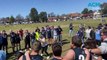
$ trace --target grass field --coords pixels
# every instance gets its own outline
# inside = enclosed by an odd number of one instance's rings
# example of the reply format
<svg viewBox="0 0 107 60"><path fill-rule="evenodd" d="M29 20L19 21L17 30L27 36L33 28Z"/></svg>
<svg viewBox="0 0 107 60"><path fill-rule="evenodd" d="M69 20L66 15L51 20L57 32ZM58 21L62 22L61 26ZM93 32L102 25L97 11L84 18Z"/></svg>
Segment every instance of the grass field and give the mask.
<svg viewBox="0 0 107 60"><path fill-rule="evenodd" d="M44 23L40 23L30 24L16 25L10 26L12 25L6 26L0 26L0 32L2 30L6 30L8 33L10 29L14 30L15 31L19 30L21 28L24 30L28 29L29 31L33 31L37 28L35 27L39 27L42 28L40 27L48 25L53 26L51 25L56 26L60 25L61 26L63 30L62 35L63 35L63 39L65 43L63 46L63 50L62 57L70 47L69 42L70 42L70 38L68 34L69 28L68 28L70 23L73 23L74 27L74 34L77 32L79 24L81 24L81 23L86 25L87 26L91 26L95 27L102 21L98 20L94 20L88 19L90 20L86 19L88 20L82 20L68 21L62 21L58 22ZM7 56L9 56L7 60L15 60L15 54L10 53L12 52L10 41L11 40L7 41L10 43L8 45L9 49L8 50L10 54ZM21 47L24 48L24 43L22 39L21 43ZM48 50L49 54L51 52L51 48L49 48Z"/></svg>

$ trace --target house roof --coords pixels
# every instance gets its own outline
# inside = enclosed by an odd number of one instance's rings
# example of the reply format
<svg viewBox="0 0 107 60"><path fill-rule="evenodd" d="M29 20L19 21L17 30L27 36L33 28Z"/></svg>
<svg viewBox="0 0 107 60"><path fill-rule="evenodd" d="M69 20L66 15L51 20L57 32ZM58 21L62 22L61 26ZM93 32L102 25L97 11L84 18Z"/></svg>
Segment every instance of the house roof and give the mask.
<svg viewBox="0 0 107 60"><path fill-rule="evenodd" d="M79 13L69 13L71 14L67 14L72 17L78 17L82 15Z"/></svg>

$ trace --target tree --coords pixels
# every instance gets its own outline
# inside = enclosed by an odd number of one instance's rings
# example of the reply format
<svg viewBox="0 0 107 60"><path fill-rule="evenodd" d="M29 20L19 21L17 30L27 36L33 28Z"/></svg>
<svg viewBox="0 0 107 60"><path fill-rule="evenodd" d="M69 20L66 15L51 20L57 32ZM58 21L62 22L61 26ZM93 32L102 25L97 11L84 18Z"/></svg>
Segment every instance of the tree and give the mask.
<svg viewBox="0 0 107 60"><path fill-rule="evenodd" d="M30 16L28 14L25 19L28 21L30 21Z"/></svg>
<svg viewBox="0 0 107 60"><path fill-rule="evenodd" d="M12 15L9 19L9 23L11 24L14 23L15 20L13 16Z"/></svg>
<svg viewBox="0 0 107 60"><path fill-rule="evenodd" d="M35 8L31 8L30 14L29 15L31 19L31 21L35 22L39 22L38 12Z"/></svg>
<svg viewBox="0 0 107 60"><path fill-rule="evenodd" d="M86 8L80 13L84 14L88 14L89 11L88 8Z"/></svg>
<svg viewBox="0 0 107 60"><path fill-rule="evenodd" d="M16 16L16 20L19 22L24 20L24 17L19 14L19 15Z"/></svg>
<svg viewBox="0 0 107 60"><path fill-rule="evenodd" d="M60 15L55 16L57 17L57 22L59 18L60 20Z"/></svg>
<svg viewBox="0 0 107 60"><path fill-rule="evenodd" d="M55 16L54 12L52 12L48 14L48 17L55 17Z"/></svg>
<svg viewBox="0 0 107 60"><path fill-rule="evenodd" d="M100 7L101 9L101 13L103 14L107 14L107 3L103 3L103 5L102 3Z"/></svg>
<svg viewBox="0 0 107 60"><path fill-rule="evenodd" d="M92 11L94 10L89 10L88 12L89 14L94 12Z"/></svg>
<svg viewBox="0 0 107 60"><path fill-rule="evenodd" d="M47 17L47 13L45 12L40 12L39 17L39 18L41 21L42 22L47 22L48 18Z"/></svg>

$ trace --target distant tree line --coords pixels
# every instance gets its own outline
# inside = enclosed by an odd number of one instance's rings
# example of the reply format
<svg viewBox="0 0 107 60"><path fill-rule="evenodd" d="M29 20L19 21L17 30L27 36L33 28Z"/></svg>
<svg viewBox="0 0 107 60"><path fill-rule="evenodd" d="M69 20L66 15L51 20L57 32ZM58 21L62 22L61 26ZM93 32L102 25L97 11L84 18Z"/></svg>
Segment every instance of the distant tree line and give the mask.
<svg viewBox="0 0 107 60"><path fill-rule="evenodd" d="M5 22L9 22L7 23L11 24L17 21L19 23L21 23L23 21L27 21L28 22L33 21L31 22L35 23L48 22L48 17L55 17L60 18L60 16L66 16L66 14L58 15L57 15L53 13L54 12L47 14L47 12L43 11L39 13L38 12L36 9L37 8L31 8L30 12L25 18L19 14L15 17L13 16L7 17L5 18L1 18L0 20L8 20ZM104 14L107 14L107 3L103 3L104 4L101 4L100 8L102 8L98 11L103 15ZM80 13L83 14L89 14L93 13L93 10L89 10L88 8L84 8L82 12Z"/></svg>

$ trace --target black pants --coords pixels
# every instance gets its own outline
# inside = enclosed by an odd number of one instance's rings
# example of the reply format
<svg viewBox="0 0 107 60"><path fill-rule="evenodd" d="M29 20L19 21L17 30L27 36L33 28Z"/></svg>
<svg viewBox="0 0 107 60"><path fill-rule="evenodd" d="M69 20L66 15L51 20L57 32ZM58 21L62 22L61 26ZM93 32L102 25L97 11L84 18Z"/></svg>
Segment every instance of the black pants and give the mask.
<svg viewBox="0 0 107 60"><path fill-rule="evenodd" d="M8 45L3 45L3 50L6 50L6 53L8 53Z"/></svg>
<svg viewBox="0 0 107 60"><path fill-rule="evenodd" d="M25 49L26 49L30 48L30 41L25 41Z"/></svg>
<svg viewBox="0 0 107 60"><path fill-rule="evenodd" d="M2 48L2 44L0 44L0 51Z"/></svg>
<svg viewBox="0 0 107 60"><path fill-rule="evenodd" d="M47 51L48 47L48 45L44 47L43 46L41 50L43 55L44 51L47 55L48 57L49 55Z"/></svg>
<svg viewBox="0 0 107 60"><path fill-rule="evenodd" d="M21 49L21 47L20 43L16 43L16 47L18 51L19 50ZM20 49L18 49L18 48L19 48Z"/></svg>
<svg viewBox="0 0 107 60"><path fill-rule="evenodd" d="M15 42L11 42L12 46L12 49L14 53L15 51Z"/></svg>

